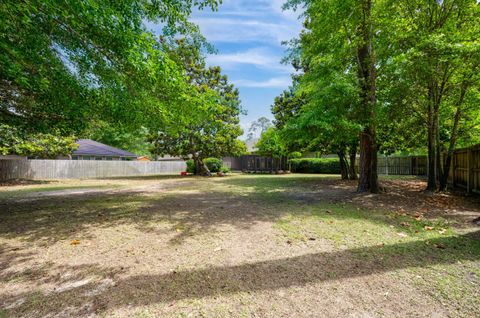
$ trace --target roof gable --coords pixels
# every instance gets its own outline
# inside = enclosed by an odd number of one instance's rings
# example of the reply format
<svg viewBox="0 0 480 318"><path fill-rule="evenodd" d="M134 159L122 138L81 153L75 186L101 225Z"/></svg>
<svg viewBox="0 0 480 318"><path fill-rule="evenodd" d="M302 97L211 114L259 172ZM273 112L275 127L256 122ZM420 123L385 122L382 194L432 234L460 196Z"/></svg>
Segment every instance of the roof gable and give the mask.
<svg viewBox="0 0 480 318"><path fill-rule="evenodd" d="M80 146L77 150L73 152L73 155L83 155L102 156L106 156L129 157L137 157L137 155L133 153L106 145L89 139L80 139L75 142Z"/></svg>

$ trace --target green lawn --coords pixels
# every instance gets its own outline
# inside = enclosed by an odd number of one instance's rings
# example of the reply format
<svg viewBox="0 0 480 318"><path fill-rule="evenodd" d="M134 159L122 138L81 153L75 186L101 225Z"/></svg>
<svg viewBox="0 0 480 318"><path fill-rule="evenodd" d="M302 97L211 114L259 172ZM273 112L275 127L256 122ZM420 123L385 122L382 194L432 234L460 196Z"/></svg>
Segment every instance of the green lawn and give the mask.
<svg viewBox="0 0 480 318"><path fill-rule="evenodd" d="M389 178L382 181L389 192L378 195L356 195L354 182L340 182L335 176L299 175L272 176L268 175L236 175L226 178L156 178L107 180L75 181L50 186L38 185L0 190L0 316L40 317L44 316L173 317L260 317L363 316L398 317L413 316L480 317L480 229L470 222L480 211L477 198L464 198L441 194L429 195L418 191L424 181L414 178ZM80 191L94 187L94 193Z"/></svg>

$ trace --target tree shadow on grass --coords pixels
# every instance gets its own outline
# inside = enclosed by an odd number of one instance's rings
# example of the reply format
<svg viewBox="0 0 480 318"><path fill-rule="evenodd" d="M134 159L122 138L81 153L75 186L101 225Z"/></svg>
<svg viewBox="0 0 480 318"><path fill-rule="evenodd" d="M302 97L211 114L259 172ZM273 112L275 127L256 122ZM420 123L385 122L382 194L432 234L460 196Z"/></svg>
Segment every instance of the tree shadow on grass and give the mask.
<svg viewBox="0 0 480 318"><path fill-rule="evenodd" d="M92 310L102 311L110 309L117 309L128 306L143 306L158 303L168 304L185 299L198 299L247 292L274 290L282 288L297 287L334 280L341 280L378 274L409 268L421 268L439 265L456 264L457 262L476 261L480 260L480 231L466 235L441 238L382 246L374 246L331 252L325 252L223 267L213 267L166 273L155 275L136 275L123 277L116 281L115 286L99 289L100 281L92 281L71 289L42 295L41 299L42 305L40 309L27 302L10 308L7 312L13 315L20 313L27 315L32 314L36 315L51 314L77 315L84 309L86 304L92 304ZM28 299L33 295L29 292L13 296L2 290L0 299L4 299L4 307L21 299ZM75 267L68 270L75 271ZM92 294L91 290L98 291Z"/></svg>
<svg viewBox="0 0 480 318"><path fill-rule="evenodd" d="M22 252L20 248L16 247L12 247L6 244L2 243L0 246L0 272L11 267L27 262L35 258L35 253L30 252L26 253L27 252ZM8 279L5 277L0 277L0 280L5 281Z"/></svg>
<svg viewBox="0 0 480 318"><path fill-rule="evenodd" d="M345 181L333 176L301 175L287 175L285 176L251 176L234 179L226 179L222 182L226 185L233 185L252 194L262 195L267 199L274 196L274 192L282 192L286 198L302 203L322 203L349 204L373 210L378 209L397 211L401 211L411 215L422 214L429 218L448 218L455 222L458 227L472 227L471 221L480 216L480 196L465 197L464 193L438 193L430 194L423 191L426 185L422 178L388 178L382 181L388 192L379 194L356 193L356 181Z"/></svg>
<svg viewBox="0 0 480 318"><path fill-rule="evenodd" d="M171 230L181 229L170 242L174 244L180 244L188 237L211 230L222 224L228 224L240 228L247 228L258 222L267 221L274 221L284 215L284 211L291 199L279 193L271 193L270 198L261 193L253 193L246 196L232 192L211 191L207 188L200 191L181 193L182 185L175 184L174 192L145 192L145 190L119 191L114 190L95 193L78 193L52 197L41 197L31 201L0 202L0 237L17 239L28 242L53 243L59 240L73 239L80 235L84 238L88 238L88 229L92 227L98 228L122 225L131 225L143 231L155 230L155 224L163 222L170 225ZM205 186L200 179L198 186ZM168 184L168 190L172 190L172 185Z"/></svg>
<svg viewBox="0 0 480 318"><path fill-rule="evenodd" d="M331 209L330 217L341 219L365 219L381 224L392 222L384 213L357 211L354 207L338 208L334 206L315 203L308 203L292 199L288 194L276 193L267 197L261 193L253 193L245 197L229 193L210 192L210 193L185 193L180 196L175 193L161 196L146 196L135 193L104 194L86 198L49 200L30 204L11 206L0 212L0 237L39 244L51 244L61 240L86 239L90 237L89 230L126 225L143 232L166 231L174 233L169 242L175 245L181 244L190 237L215 232L219 226L228 225L241 229L247 229L260 222L275 222L287 215L304 216L321 215L324 210Z"/></svg>
<svg viewBox="0 0 480 318"><path fill-rule="evenodd" d="M310 216L314 213L321 214L323 210L332 209L330 217L341 219L364 219L379 224L395 225L399 220L390 216L383 210L358 209L354 203L339 203L343 208L336 209L329 203L328 194L321 191L330 191L334 187L349 187L349 182L338 184L336 180L322 177L292 177L256 176L217 180L218 184L227 186L214 189L189 192L165 192L160 194L135 191L107 191L95 194L82 194L64 197L48 198L15 204L3 204L0 208L0 237L18 239L25 242L52 243L61 240L69 240L88 237L90 228L106 228L121 225L130 225L141 231L158 231L157 224L165 224L166 230L175 233L169 242L176 245L182 244L187 238L215 231L220 225L229 225L242 229L246 229L260 222L275 222L288 214L300 216ZM338 196L348 196L348 190L335 190ZM242 191L242 187L250 190L246 193ZM308 199L317 196L318 200ZM236 186L230 189L228 185ZM294 186L295 192L291 191Z"/></svg>

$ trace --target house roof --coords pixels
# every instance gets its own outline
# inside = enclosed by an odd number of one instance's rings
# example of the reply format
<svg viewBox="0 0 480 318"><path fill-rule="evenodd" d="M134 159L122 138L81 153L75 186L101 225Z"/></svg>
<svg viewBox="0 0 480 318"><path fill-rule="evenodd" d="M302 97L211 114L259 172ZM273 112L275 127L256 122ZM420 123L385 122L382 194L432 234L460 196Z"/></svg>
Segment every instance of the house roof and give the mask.
<svg viewBox="0 0 480 318"><path fill-rule="evenodd" d="M77 150L73 152L73 155L81 155L102 156L125 157L132 157L136 159L137 155L127 151L109 146L89 139L80 139L75 142L80 146Z"/></svg>

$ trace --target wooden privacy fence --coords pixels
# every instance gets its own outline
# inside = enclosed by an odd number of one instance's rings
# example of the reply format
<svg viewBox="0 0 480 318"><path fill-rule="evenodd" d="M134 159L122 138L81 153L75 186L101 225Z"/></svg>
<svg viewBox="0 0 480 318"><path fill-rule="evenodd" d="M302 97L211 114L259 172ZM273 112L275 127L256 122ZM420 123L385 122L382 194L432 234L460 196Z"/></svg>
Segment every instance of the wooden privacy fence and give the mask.
<svg viewBox="0 0 480 318"><path fill-rule="evenodd" d="M415 175L422 176L427 174L427 158L424 156L410 156L408 157L378 157L378 174L387 175Z"/></svg>
<svg viewBox="0 0 480 318"><path fill-rule="evenodd" d="M121 177L180 174L179 173L186 170L186 165L184 161L168 161L150 162L128 161L88 161L84 160L80 161L72 160L0 160L0 180L21 179L37 180L54 179L77 179L98 178Z"/></svg>
<svg viewBox="0 0 480 318"><path fill-rule="evenodd" d="M452 167L450 173L450 181L454 187L460 187L466 189L469 193L471 192L480 193L480 145L478 145L473 147L456 150L453 159Z"/></svg>
<svg viewBox="0 0 480 318"><path fill-rule="evenodd" d="M473 192L480 193L480 144L472 147L456 150L454 153L450 170L449 183L454 187L458 187L466 189L469 193ZM409 157L378 157L378 173L386 175L417 175L422 176L427 175L428 167L427 156L411 156ZM446 157L444 153L442 160Z"/></svg>
<svg viewBox="0 0 480 318"><path fill-rule="evenodd" d="M274 158L262 156L254 155L245 155L240 158L241 171L246 172L270 172L278 170L287 170L287 161L283 158Z"/></svg>

